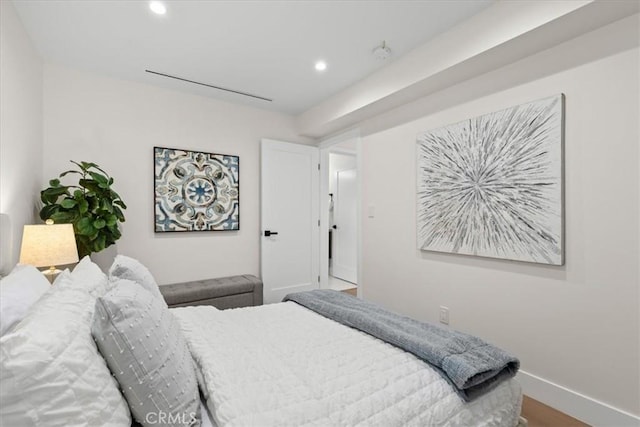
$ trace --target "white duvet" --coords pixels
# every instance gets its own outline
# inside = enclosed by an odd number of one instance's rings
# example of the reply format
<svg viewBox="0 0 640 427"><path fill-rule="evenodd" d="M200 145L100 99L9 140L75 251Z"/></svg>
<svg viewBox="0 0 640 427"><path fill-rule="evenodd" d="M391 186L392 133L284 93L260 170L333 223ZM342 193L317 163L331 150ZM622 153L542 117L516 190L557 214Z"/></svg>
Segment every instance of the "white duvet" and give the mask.
<svg viewBox="0 0 640 427"><path fill-rule="evenodd" d="M207 406L217 426L357 426L516 426L520 412L522 390L514 379L505 382L489 393L470 403L464 402L454 391L451 385L429 366L412 355L361 332L352 329L325 318L292 302L257 307L220 311L210 307L185 307L171 310L179 320L201 375L202 386L206 389Z"/></svg>

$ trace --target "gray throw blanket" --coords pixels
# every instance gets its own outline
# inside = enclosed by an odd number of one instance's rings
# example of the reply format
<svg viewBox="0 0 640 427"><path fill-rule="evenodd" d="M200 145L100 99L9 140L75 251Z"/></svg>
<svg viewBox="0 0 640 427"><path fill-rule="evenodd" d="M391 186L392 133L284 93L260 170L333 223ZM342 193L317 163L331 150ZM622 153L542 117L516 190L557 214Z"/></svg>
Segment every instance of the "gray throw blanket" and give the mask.
<svg viewBox="0 0 640 427"><path fill-rule="evenodd" d="M502 381L515 375L519 367L518 359L502 350L476 337L405 317L386 310L375 304L332 290L314 290L309 292L292 293L286 296L282 301L293 301L328 318L366 333L411 353L436 368L453 386L463 399L470 401L494 388Z"/></svg>

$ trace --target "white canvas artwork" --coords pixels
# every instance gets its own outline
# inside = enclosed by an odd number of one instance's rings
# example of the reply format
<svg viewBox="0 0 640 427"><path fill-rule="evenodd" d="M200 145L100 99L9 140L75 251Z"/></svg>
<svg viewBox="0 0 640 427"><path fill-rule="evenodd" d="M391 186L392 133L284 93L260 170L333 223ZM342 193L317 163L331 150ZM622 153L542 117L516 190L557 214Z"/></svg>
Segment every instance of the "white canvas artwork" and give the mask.
<svg viewBox="0 0 640 427"><path fill-rule="evenodd" d="M563 265L563 129L564 95L555 96L520 105L422 133L417 138L417 239L418 249L557 265Z"/></svg>

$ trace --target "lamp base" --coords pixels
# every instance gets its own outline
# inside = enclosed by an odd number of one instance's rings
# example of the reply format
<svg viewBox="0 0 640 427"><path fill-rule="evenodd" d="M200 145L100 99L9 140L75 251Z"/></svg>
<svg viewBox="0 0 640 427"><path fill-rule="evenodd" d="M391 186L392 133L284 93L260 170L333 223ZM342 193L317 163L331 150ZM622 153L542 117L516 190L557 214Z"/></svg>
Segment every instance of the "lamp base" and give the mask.
<svg viewBox="0 0 640 427"><path fill-rule="evenodd" d="M49 267L51 268L42 271L42 272L52 285L54 283L55 279L60 272L61 274L61 270L57 269L53 266Z"/></svg>

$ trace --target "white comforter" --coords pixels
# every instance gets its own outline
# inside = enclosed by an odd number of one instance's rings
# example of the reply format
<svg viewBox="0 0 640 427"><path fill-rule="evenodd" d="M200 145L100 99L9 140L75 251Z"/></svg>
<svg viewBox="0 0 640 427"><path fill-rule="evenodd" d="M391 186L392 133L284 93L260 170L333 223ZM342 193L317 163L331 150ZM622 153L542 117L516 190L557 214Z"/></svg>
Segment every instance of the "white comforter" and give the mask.
<svg viewBox="0 0 640 427"><path fill-rule="evenodd" d="M291 302L271 305L222 311L209 307L187 307L172 310L179 320L201 375L201 386L206 389L208 407L217 426L346 426L499 426L512 427L517 424L521 402L521 388L514 379L503 383L491 392L472 402L466 404L439 374L414 356L363 333L334 322Z"/></svg>

